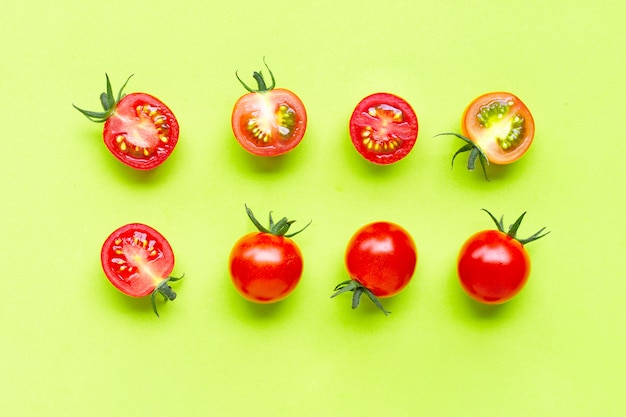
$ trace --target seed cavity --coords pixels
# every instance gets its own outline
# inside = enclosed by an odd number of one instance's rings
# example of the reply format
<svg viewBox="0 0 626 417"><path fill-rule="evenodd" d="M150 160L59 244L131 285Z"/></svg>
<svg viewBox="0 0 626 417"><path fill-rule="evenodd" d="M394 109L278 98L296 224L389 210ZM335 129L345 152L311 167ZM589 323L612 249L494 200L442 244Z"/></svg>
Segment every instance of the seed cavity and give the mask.
<svg viewBox="0 0 626 417"><path fill-rule="evenodd" d="M115 144L120 152L134 157L143 159L151 157L155 152L159 144L166 145L169 141L170 127L167 121L167 116L161 113L160 108L148 104L138 105L135 109L136 115L140 122L132 126L127 126L128 132L120 133L115 137Z"/></svg>
<svg viewBox="0 0 626 417"><path fill-rule="evenodd" d="M384 104L373 106L367 109L366 114L376 119L369 125L365 125L362 129L360 134L363 145L370 151L381 154L389 153L393 153L401 146L402 140L393 133L393 124L404 123L404 115L402 111L394 107Z"/></svg>
<svg viewBox="0 0 626 417"><path fill-rule="evenodd" d="M161 252L155 248L156 242L155 240L148 239L146 233L135 232L132 237L124 237L118 238L113 242L112 251L116 256L111 259L111 263L117 266L117 271L124 274L127 279L143 264L157 259L161 256Z"/></svg>
<svg viewBox="0 0 626 417"><path fill-rule="evenodd" d="M296 115L294 110L287 105L281 103L277 108L272 115L261 111L253 113L253 117L250 118L247 123L247 129L259 145L267 145L271 143L276 132L279 139L288 141L293 133L296 122ZM272 127L275 126L275 132Z"/></svg>
<svg viewBox="0 0 626 417"><path fill-rule="evenodd" d="M525 131L524 126L525 120L521 115L516 114L511 117L509 113L514 102L510 100L508 101L498 100L481 107L476 117L482 127L489 128L500 123L507 123L502 128L501 133L494 138L502 150L512 150L520 144L524 136Z"/></svg>

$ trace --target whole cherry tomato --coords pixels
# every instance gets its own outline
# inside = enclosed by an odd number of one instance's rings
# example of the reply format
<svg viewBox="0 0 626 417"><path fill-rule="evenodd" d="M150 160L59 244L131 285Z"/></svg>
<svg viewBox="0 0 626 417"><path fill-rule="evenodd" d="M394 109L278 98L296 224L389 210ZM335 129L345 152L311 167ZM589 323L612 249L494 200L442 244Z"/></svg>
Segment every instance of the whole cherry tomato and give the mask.
<svg viewBox="0 0 626 417"><path fill-rule="evenodd" d="M527 152L533 141L535 132L535 124L531 113L524 103L515 95L505 92L494 92L479 96L468 105L463 114L461 124L462 134L452 133L444 133L440 135L454 135L467 143L455 153L452 159L452 164L458 153L470 151L467 168L473 171L477 158L481 165L486 178L486 165L491 163L500 165L509 164L519 159Z"/></svg>
<svg viewBox="0 0 626 417"><path fill-rule="evenodd" d="M179 127L177 119L169 108L157 98L145 93L133 93L125 96L122 92L130 77L119 91L116 98L113 94L108 74L106 77L106 92L101 94L100 98L104 111L100 112L89 111L73 106L90 120L96 122L104 122L103 136L105 144L111 153L121 162L135 169L144 170L152 169L163 163L172 153L178 141L179 135Z"/></svg>
<svg viewBox="0 0 626 417"><path fill-rule="evenodd" d="M303 270L303 258L300 250L291 238L306 228L308 224L302 229L289 235L287 232L294 221L290 221L284 218L275 223L270 212L269 228L266 228L259 223L250 209L246 205L246 212L258 231L246 234L237 241L231 251L229 259L229 265L230 273L234 287L244 298L250 301L260 303L273 303L284 299L295 289L301 278Z"/></svg>
<svg viewBox="0 0 626 417"><path fill-rule="evenodd" d="M346 248L345 259L346 268L351 279L337 285L331 298L349 291L353 291L352 308L357 308L362 294L366 294L375 305L386 314L390 314L382 305L379 298L390 297L397 294L407 286L413 276L417 262L417 250L413 239L405 229L394 223L381 221L368 224L360 228L351 238Z"/></svg>
<svg viewBox="0 0 626 417"><path fill-rule="evenodd" d="M237 76L242 85L249 92L238 99L233 108L231 123L234 135L239 144L247 151L258 156L275 156L284 154L294 149L302 141L307 125L307 114L303 103L297 95L290 90L275 88L275 80L272 72L266 64L272 83L268 87L261 72L254 72L253 76L257 82L259 89L253 89L249 87Z"/></svg>
<svg viewBox="0 0 626 417"><path fill-rule="evenodd" d="M387 93L376 93L366 97L359 102L352 114L349 124L349 129L352 142L356 150L368 161L381 165L394 163L404 158L412 149L416 142L418 133L418 122L417 117L411 106L403 99L395 95Z"/></svg>
<svg viewBox="0 0 626 417"><path fill-rule="evenodd" d="M461 286L468 295L477 301L487 304L500 304L509 300L519 293L526 283L530 272L530 259L524 245L548 234L549 232L543 233L544 228L528 238L522 239L516 237L517 231L526 213L522 214L512 226L505 232L502 217L499 221L489 212L485 210L497 225L497 230L484 230L473 235L464 243L459 253L457 270Z"/></svg>
<svg viewBox="0 0 626 417"><path fill-rule="evenodd" d="M151 302L154 313L159 317L155 297L158 292L167 300L174 300L177 296L168 283L180 280L183 277L174 277L170 276L174 266L174 255L170 244L159 232L147 225L138 223L132 223L123 226L114 231L105 241L101 250L101 262L103 270L108 280L121 292L132 297L143 297L151 294Z"/></svg>

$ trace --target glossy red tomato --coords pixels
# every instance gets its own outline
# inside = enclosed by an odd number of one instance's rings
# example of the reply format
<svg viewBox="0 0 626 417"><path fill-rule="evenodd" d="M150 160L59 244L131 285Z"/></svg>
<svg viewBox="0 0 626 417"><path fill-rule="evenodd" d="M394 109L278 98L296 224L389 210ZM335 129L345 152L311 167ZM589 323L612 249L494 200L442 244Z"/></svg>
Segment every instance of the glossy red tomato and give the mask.
<svg viewBox="0 0 626 417"><path fill-rule="evenodd" d="M238 76L239 81L249 92L238 99L233 108L231 123L234 135L239 144L247 151L255 155L264 157L282 155L294 149L302 141L307 125L307 114L304 104L297 95L290 90L275 88L275 79L270 69L266 65L272 81L271 85L267 86L261 72L254 72L253 76L259 85L257 90L248 87Z"/></svg>
<svg viewBox="0 0 626 417"><path fill-rule="evenodd" d="M511 163L519 159L527 152L533 141L535 132L535 124L531 113L524 103L516 96L507 92L492 92L478 97L471 102L465 110L461 121L462 135L454 133L444 133L444 135L454 135L467 143L452 157L452 163L459 153L469 151L468 169L473 170L478 159L486 176L486 166L490 163L503 165Z"/></svg>
<svg viewBox="0 0 626 417"><path fill-rule="evenodd" d="M120 90L116 99L113 95L110 82L107 74L107 91L100 96L104 112L87 111L73 106L91 120L97 122L104 122L103 136L105 144L109 150L118 160L135 169L146 170L152 169L163 163L172 153L178 141L179 135L179 127L177 119L169 108L165 104L155 97L144 93L134 93L123 96L122 91L126 84Z"/></svg>
<svg viewBox="0 0 626 417"><path fill-rule="evenodd" d="M256 219L250 209L246 207L247 214L259 231L247 234L240 238L235 244L231 251L229 259L229 268L232 281L236 290L247 300L259 303L273 303L284 299L295 289L301 278L303 270L303 258L300 250L291 238L302 230L287 235L290 226L293 222L283 218L275 224L270 213L270 225L269 229L262 226Z"/></svg>
<svg viewBox="0 0 626 417"><path fill-rule="evenodd" d="M387 93L376 93L366 97L357 105L352 114L349 125L350 134L352 142L357 151L368 161L378 164L390 164L398 161L407 156L414 146L418 136L418 122L417 117L411 106L403 98Z"/></svg>
<svg viewBox="0 0 626 417"><path fill-rule="evenodd" d="M458 257L458 274L461 286L468 295L479 302L487 304L500 304L508 301L520 292L526 283L530 272L530 258L524 247L525 244L538 239L546 235L542 229L529 238L520 239L515 236L525 213L505 232L502 218L499 222L487 211L498 227L498 230L484 230L473 235L463 244Z"/></svg>
<svg viewBox="0 0 626 417"><path fill-rule="evenodd" d="M414 241L407 231L397 224L388 222L374 222L360 228L352 237L347 246L345 256L345 262L347 270L351 279L338 284L332 297L348 291L353 291L352 308L358 307L361 295L364 293L386 314L390 313L383 308L378 298L390 297L402 291L409 283L414 273L417 261L417 251Z"/></svg>
<svg viewBox="0 0 626 417"><path fill-rule="evenodd" d="M134 297L143 297L151 294L151 301L154 312L158 316L155 298L157 293L162 294L165 300L175 300L176 294L168 284L183 278L170 276L174 266L174 255L171 247L165 238L154 229L144 224L132 223L123 226L114 231L103 244L101 252L101 262L104 273L110 282L119 290L125 294Z"/></svg>

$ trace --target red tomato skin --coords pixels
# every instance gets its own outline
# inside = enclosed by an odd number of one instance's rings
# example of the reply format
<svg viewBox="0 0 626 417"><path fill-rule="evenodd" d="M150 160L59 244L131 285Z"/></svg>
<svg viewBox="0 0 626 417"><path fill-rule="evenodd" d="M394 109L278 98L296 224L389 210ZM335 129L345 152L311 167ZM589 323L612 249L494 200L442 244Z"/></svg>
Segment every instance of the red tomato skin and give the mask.
<svg viewBox="0 0 626 417"><path fill-rule="evenodd" d="M468 295L477 301L486 304L501 304L507 302L520 292L527 282L530 271L530 259L522 244L505 233L495 230L487 230L476 233L465 242L460 251L458 258L457 270L461 286Z"/></svg>
<svg viewBox="0 0 626 417"><path fill-rule="evenodd" d="M116 288L125 294L134 297L143 297L152 293L159 284L169 277L174 267L174 253L168 241L157 231L151 227L140 223L132 223L123 226L111 233L104 243L101 250L101 264L106 277ZM124 256L127 252L141 257L140 261L136 263L134 272L128 269L121 270L120 265L129 266L133 263ZM138 244L134 243L134 237L146 237L146 248L140 240ZM119 263L121 259L125 264Z"/></svg>
<svg viewBox="0 0 626 417"><path fill-rule="evenodd" d="M162 164L172 153L178 141L179 135L179 124L172 111L156 97L145 93L132 93L124 96L117 104L115 110L105 122L103 132L104 143L112 154L121 162L133 168L141 170L150 170ZM132 146L132 138L126 141L126 150L122 150L122 145L116 141L118 136L127 134L130 132L143 132L145 137L142 141L143 146L136 152L128 151ZM149 105L151 109L158 113L151 117L146 113L138 111L137 106ZM165 123L160 126L155 125L154 118L165 118ZM148 148L149 156L143 155L143 148ZM166 139L161 141L160 134Z"/></svg>
<svg viewBox="0 0 626 417"><path fill-rule="evenodd" d="M349 133L354 147L366 160L379 165L386 165L397 162L407 156L416 143L419 127L417 116L410 104L403 99L393 94L387 93L374 93L362 99L355 108L351 116L349 124ZM366 129L371 133L368 138L373 139L379 134L382 142L387 142L391 139L395 140L398 145L394 145L394 149L376 151L375 148L371 148L364 142L368 139L363 136ZM394 109L401 112L403 120L399 121L393 119L384 114L374 116L368 113L370 109L382 108L380 107L390 109ZM372 146L376 146L374 140L367 142Z"/></svg>
<svg viewBox="0 0 626 417"><path fill-rule="evenodd" d="M231 118L231 124L235 138L244 149L254 155L264 157L283 155L293 150L303 139L307 126L307 114L305 106L299 97L290 90L277 88L271 90L248 93L240 97L234 106ZM249 128L250 120L254 118L255 113L259 114L271 131L271 138L266 143L256 138ZM287 135L281 135L279 131L279 125L275 116L281 104L287 106L293 113L293 126L289 128Z"/></svg>
<svg viewBox="0 0 626 417"><path fill-rule="evenodd" d="M359 229L352 237L347 246L345 257L346 268L351 278L370 290L374 295L380 298L390 297L397 294L407 286L413 276L417 262L417 252L415 244L408 232L399 225L388 222L374 222Z"/></svg>
<svg viewBox="0 0 626 417"><path fill-rule="evenodd" d="M303 270L303 258L299 248L292 240L283 236L277 236L270 233L258 232L252 232L241 237L232 248L229 259L229 266L231 278L235 289L247 300L258 303L274 303L282 300L292 293L300 281Z"/></svg>

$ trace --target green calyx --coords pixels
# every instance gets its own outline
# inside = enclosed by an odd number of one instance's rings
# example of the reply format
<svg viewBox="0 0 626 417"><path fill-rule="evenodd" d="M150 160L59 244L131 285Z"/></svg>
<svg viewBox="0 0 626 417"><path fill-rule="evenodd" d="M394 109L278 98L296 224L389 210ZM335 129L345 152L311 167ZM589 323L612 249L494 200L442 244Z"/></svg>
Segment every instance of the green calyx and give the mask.
<svg viewBox="0 0 626 417"><path fill-rule="evenodd" d="M499 231L507 234L507 235L521 243L523 245L539 239L545 236L551 232L548 231L544 233L545 227L541 228L538 232L527 238L523 239L517 237L517 232L526 213L527 212L522 213L516 221L511 225L510 225L508 230L505 229L503 222L503 215L499 220L494 217L487 209L481 209L489 215L496 225Z"/></svg>
<svg viewBox="0 0 626 417"><path fill-rule="evenodd" d="M352 309L355 309L359 306L361 297L363 294L367 295L370 300L386 315L389 315L391 313L385 309L380 301L371 291L356 280L351 279L346 281L342 282L335 287L334 292L331 296L331 299L341 294L352 291L353 292L352 301Z"/></svg>
<svg viewBox="0 0 626 417"><path fill-rule="evenodd" d="M166 302L168 301L173 301L177 296L169 284L169 282L173 282L181 280L184 276L179 277L173 277L171 276L162 281L153 291L151 294L151 302L152 308L157 317L160 317L158 311L156 301L156 295L161 294Z"/></svg>
<svg viewBox="0 0 626 417"><path fill-rule="evenodd" d="M471 171L475 170L476 161L479 161L483 171L486 180L489 181L486 170L486 166L489 165L489 161L486 155L482 149L475 143L468 138L460 134L456 133L442 133L434 136L452 135L464 141L465 145L458 150L452 157L451 165L453 166L455 158L461 153L470 151L470 153L468 158L467 169Z"/></svg>
<svg viewBox="0 0 626 417"><path fill-rule="evenodd" d="M311 221L301 229L295 232L289 234L287 233L295 220L289 220L285 217L284 217L275 223L272 216L272 214L270 211L269 218L269 228L264 227L256 218L253 213L251 209L246 205L245 207L247 215L255 226L260 232L267 233L277 236L282 236L288 238L290 238L298 234L307 228L311 223Z"/></svg>
<svg viewBox="0 0 626 417"><path fill-rule="evenodd" d="M104 111L99 112L95 111L90 111L82 109L73 104L73 106L91 121L100 123L106 121L114 111L116 105L124 96L123 91L130 79L133 75L129 76L125 83L120 89L116 97L114 96L108 74L105 74L106 78L106 92L101 93L100 97L100 101Z"/></svg>
<svg viewBox="0 0 626 417"><path fill-rule="evenodd" d="M237 71L236 76L239 81L245 89L252 93L263 93L267 92L271 90L275 87L275 79L273 74L266 62L265 63L265 57L263 60L264 64L268 71L270 75L271 81L271 85L268 87L263 76L261 71L257 71L253 72L253 77L256 81L259 89L254 89L245 84L239 76Z"/></svg>

